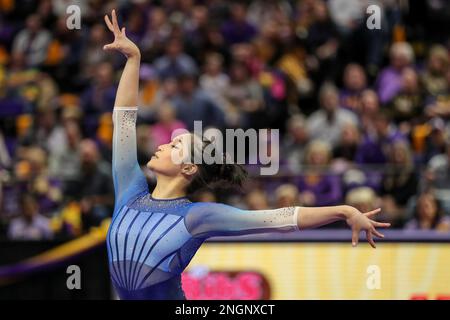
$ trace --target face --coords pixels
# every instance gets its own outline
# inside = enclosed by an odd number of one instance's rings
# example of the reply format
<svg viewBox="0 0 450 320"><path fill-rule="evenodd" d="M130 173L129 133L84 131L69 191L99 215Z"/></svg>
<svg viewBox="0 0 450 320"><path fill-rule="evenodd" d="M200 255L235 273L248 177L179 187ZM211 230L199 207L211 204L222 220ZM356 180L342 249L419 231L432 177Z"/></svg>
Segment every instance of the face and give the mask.
<svg viewBox="0 0 450 320"><path fill-rule="evenodd" d="M337 93L333 91L327 91L329 92L325 92L321 98L321 100L322 106L325 110L330 112L336 110L336 109L338 106L339 102L339 98Z"/></svg>
<svg viewBox="0 0 450 320"><path fill-rule="evenodd" d="M158 146L157 150L146 166L151 170L158 174L171 177L175 177L184 174L194 174L196 171L196 166L185 163L189 157L190 144L192 135L188 133L174 137L169 143Z"/></svg>
<svg viewBox="0 0 450 320"><path fill-rule="evenodd" d="M35 201L33 199L27 198L23 200L21 205L22 207L22 211L25 218L31 219L35 214L37 209L37 205Z"/></svg>
<svg viewBox="0 0 450 320"><path fill-rule="evenodd" d="M81 161L83 165L87 165L94 164L97 162L98 158L98 151L97 147L94 142L89 140L85 140L80 143L80 151Z"/></svg>
<svg viewBox="0 0 450 320"><path fill-rule="evenodd" d="M325 165L328 163L329 159L328 153L322 150L318 150L320 149L311 151L311 153L309 159L309 164L312 165L316 165L320 166L321 165Z"/></svg>
<svg viewBox="0 0 450 320"><path fill-rule="evenodd" d="M247 206L248 206L250 210L263 210L268 208L269 206L267 202L267 195L263 192L258 190L254 190L248 194L246 198Z"/></svg>
<svg viewBox="0 0 450 320"><path fill-rule="evenodd" d="M377 94L374 91L370 90L366 90L362 95L362 108L364 113L375 113L378 111L379 107Z"/></svg>
<svg viewBox="0 0 450 320"><path fill-rule="evenodd" d="M399 164L406 164L407 160L408 160L407 151L405 146L401 144L395 144L393 148L393 152L392 159L394 163Z"/></svg>
<svg viewBox="0 0 450 320"><path fill-rule="evenodd" d="M408 57L403 53L401 52L396 52L391 55L391 64L394 68L399 69L401 69L407 66L409 63Z"/></svg>
<svg viewBox="0 0 450 320"><path fill-rule="evenodd" d="M353 90L363 90L366 85L366 78L363 70L359 65L353 64L347 67L345 71L344 78L345 85L348 89Z"/></svg>
<svg viewBox="0 0 450 320"><path fill-rule="evenodd" d="M357 142L358 134L357 128L351 124L348 124L344 126L342 133L342 142L345 144L353 144L351 143Z"/></svg>
<svg viewBox="0 0 450 320"><path fill-rule="evenodd" d="M417 74L413 69L409 68L403 71L402 76L402 86L405 93L413 92L417 91L419 85L418 82L418 78Z"/></svg>
<svg viewBox="0 0 450 320"><path fill-rule="evenodd" d="M437 209L436 204L432 196L430 195L424 195L419 198L417 206L418 206L419 217L422 219L433 219L437 213Z"/></svg>

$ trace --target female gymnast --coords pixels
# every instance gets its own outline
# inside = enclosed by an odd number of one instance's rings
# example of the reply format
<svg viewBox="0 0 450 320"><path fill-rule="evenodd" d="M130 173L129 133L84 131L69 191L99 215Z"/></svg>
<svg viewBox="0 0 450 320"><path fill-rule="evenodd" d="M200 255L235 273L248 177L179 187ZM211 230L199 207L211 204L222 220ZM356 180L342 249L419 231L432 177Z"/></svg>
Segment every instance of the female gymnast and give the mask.
<svg viewBox="0 0 450 320"><path fill-rule="evenodd" d="M189 133L177 136L170 143L159 146L157 151L147 164L157 177L157 185L150 194L145 177L138 164L135 126L137 111L140 59L140 49L126 36L125 28L119 29L116 13L113 9L111 20L106 14L105 23L114 36L114 41L104 46L104 50L120 51L127 59L119 84L113 112L114 131L113 136L113 177L115 192L115 207L107 238L107 246L112 283L121 299L186 299L181 284L181 273L187 266L200 246L208 237L274 232L286 232L316 227L343 219L351 226L353 247L357 245L360 231L365 231L368 242L375 248L373 236L384 237L374 227L388 227L389 223L380 223L369 219L381 209L363 213L348 205L321 207L289 207L270 210L242 210L225 204L192 202L186 198L190 191L218 181L240 184L247 174L238 164L194 164L188 161L178 164L172 161L172 153L177 152L182 157L191 158L182 152L196 148L203 150L210 143ZM185 148L193 144L194 148Z"/></svg>

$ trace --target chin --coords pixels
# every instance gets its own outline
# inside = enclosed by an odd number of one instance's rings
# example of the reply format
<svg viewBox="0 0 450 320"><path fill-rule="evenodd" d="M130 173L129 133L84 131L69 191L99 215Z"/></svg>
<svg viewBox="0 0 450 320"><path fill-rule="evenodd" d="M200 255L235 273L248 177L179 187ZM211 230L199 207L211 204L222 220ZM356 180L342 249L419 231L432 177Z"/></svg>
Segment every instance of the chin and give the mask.
<svg viewBox="0 0 450 320"><path fill-rule="evenodd" d="M146 165L147 168L153 170L153 166L152 159L148 161Z"/></svg>

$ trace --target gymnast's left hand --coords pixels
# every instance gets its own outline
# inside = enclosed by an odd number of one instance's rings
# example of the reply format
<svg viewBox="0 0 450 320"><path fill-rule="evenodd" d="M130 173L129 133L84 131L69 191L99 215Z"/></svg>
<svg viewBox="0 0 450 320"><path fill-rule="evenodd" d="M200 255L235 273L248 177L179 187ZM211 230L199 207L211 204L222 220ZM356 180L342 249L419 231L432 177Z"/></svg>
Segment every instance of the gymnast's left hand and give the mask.
<svg viewBox="0 0 450 320"><path fill-rule="evenodd" d="M374 235L380 238L384 238L383 234L376 230L376 227L390 227L390 223L384 223L375 221L369 218L380 212L380 208L364 213L353 207L347 206L347 215L346 221L349 226L352 230L352 245L355 247L358 243L359 235L360 231L365 231L367 240L373 248L377 248L373 239Z"/></svg>
<svg viewBox="0 0 450 320"><path fill-rule="evenodd" d="M103 49L106 50L118 51L124 54L128 58L133 58L135 57L140 58L140 51L136 44L131 41L126 35L126 30L124 26L121 30L119 26L115 10L112 10L112 23L107 14L104 18L106 24L108 28L114 35L114 40L111 44L104 45Z"/></svg>

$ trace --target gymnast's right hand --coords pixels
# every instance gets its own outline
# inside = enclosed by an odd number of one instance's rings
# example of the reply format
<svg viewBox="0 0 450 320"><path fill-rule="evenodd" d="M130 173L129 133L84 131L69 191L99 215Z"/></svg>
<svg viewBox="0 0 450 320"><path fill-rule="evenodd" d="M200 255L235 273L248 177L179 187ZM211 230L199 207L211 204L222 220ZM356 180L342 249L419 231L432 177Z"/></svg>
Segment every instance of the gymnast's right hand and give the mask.
<svg viewBox="0 0 450 320"><path fill-rule="evenodd" d="M140 53L139 49L126 35L124 26L121 30L119 27L115 10L112 10L112 23L107 14L104 18L108 28L114 35L114 40L112 43L108 44L103 47L104 50L116 50L124 54L128 58L136 57L140 58Z"/></svg>

